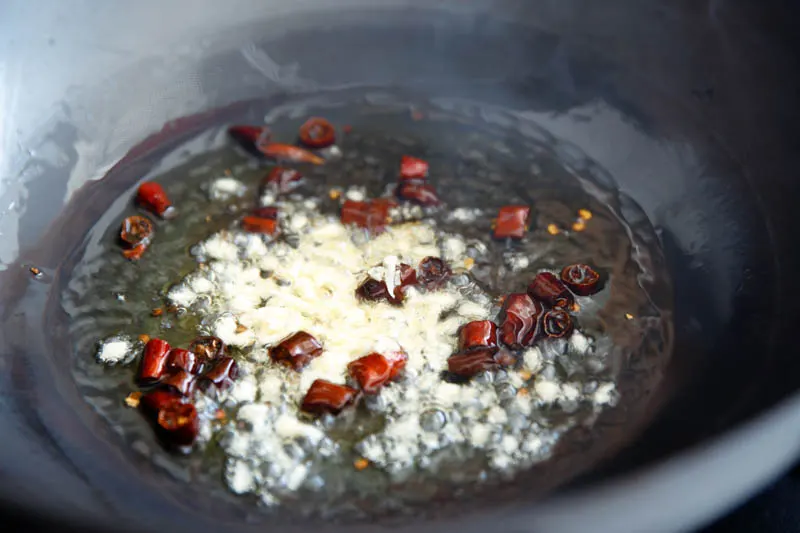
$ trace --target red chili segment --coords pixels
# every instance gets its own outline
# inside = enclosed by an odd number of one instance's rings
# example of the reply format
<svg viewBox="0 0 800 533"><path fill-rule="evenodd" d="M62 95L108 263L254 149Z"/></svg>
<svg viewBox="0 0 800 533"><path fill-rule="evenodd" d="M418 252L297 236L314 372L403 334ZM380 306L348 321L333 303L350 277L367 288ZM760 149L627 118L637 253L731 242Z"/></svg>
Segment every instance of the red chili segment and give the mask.
<svg viewBox="0 0 800 533"><path fill-rule="evenodd" d="M331 145L335 143L335 129L331 123L324 118L312 117L307 120L300 128L299 132L299 136L302 143L312 148L323 148Z"/></svg>
<svg viewBox="0 0 800 533"><path fill-rule="evenodd" d="M543 307L539 302L532 299L528 294L517 293L508 295L504 300L501 313L502 319L500 329L500 340L505 345L517 349L529 345L534 341L537 331L538 321L543 311Z"/></svg>
<svg viewBox="0 0 800 533"><path fill-rule="evenodd" d="M499 211L494 231L494 237L499 239L502 238L509 238L520 239L525 235L530 214L530 207L526 206L504 206Z"/></svg>
<svg viewBox="0 0 800 533"><path fill-rule="evenodd" d="M335 384L325 380L317 379L312 384L306 394L302 402L301 409L306 412L318 415L326 413L337 414L344 408L355 400L358 392L356 389L343 385Z"/></svg>
<svg viewBox="0 0 800 533"><path fill-rule="evenodd" d="M594 294L600 290L600 274L588 265L584 264L573 264L563 268L561 272L561 281L575 294L581 296L589 296Z"/></svg>
<svg viewBox="0 0 800 533"><path fill-rule="evenodd" d="M257 148L258 145L269 141L271 137L270 131L267 127L261 126L237 125L228 128L228 134L244 148L252 153L260 154Z"/></svg>
<svg viewBox="0 0 800 533"><path fill-rule="evenodd" d="M448 358L448 369L450 373L465 377L472 377L483 372L497 369L499 365L494 358L495 349L489 348L480 348L467 352L461 352L454 354Z"/></svg>
<svg viewBox="0 0 800 533"><path fill-rule="evenodd" d="M399 198L417 203L424 206L434 206L439 205L441 201L435 189L432 185L423 183L407 181L403 181L396 189L396 193Z"/></svg>
<svg viewBox="0 0 800 533"><path fill-rule="evenodd" d="M228 356L223 356L216 362L212 368L205 372L202 376L204 386L210 383L221 389L227 388L238 376L239 370L238 365L234 359Z"/></svg>
<svg viewBox="0 0 800 533"><path fill-rule="evenodd" d="M497 327L495 323L488 320L476 321L470 322L461 327L459 331L459 350L463 352L476 348L483 348L488 347L493 348L497 348Z"/></svg>
<svg viewBox="0 0 800 533"><path fill-rule="evenodd" d="M137 197L137 201L141 206L155 214L164 218L171 218L175 211L166 193L161 185L155 182L144 182L138 187Z"/></svg>
<svg viewBox="0 0 800 533"><path fill-rule="evenodd" d="M156 413L161 409L173 403L183 403L181 396L170 390L156 390L141 396L140 405L144 411L148 411L152 413Z"/></svg>
<svg viewBox="0 0 800 533"><path fill-rule="evenodd" d="M195 374L202 370L202 363L194 353L188 350L180 348L172 348L168 356L166 365L168 370L172 372L179 370L183 370L192 374Z"/></svg>
<svg viewBox="0 0 800 533"><path fill-rule="evenodd" d="M417 275L417 282L428 290L434 290L443 286L450 277L452 273L451 269L447 265L442 259L435 257L426 257L420 262Z"/></svg>
<svg viewBox="0 0 800 533"><path fill-rule="evenodd" d="M377 199L363 202L358 201L346 200L342 205L340 217L341 222L346 225L351 224L367 229L374 233L379 233L384 230L389 221L389 211L394 204L391 200L385 199Z"/></svg>
<svg viewBox="0 0 800 533"><path fill-rule="evenodd" d="M167 375L160 381L159 386L165 389L173 391L183 396L188 396L193 392L195 385L195 376L184 370L178 370Z"/></svg>
<svg viewBox="0 0 800 533"><path fill-rule="evenodd" d="M289 192L297 187L303 181L303 176L300 172L296 170L278 166L272 169L261 182L261 190L272 189L281 194Z"/></svg>
<svg viewBox="0 0 800 533"><path fill-rule="evenodd" d="M224 343L220 338L213 336L201 336L194 339L189 346L189 350L197 355L200 363L205 363L213 361L222 357L227 353L227 348Z"/></svg>
<svg viewBox="0 0 800 533"><path fill-rule="evenodd" d="M142 216L134 215L124 219L121 226L120 235L121 240L128 246L133 247L140 245L146 246L150 241L154 232L153 223L147 218Z"/></svg>
<svg viewBox="0 0 800 533"><path fill-rule="evenodd" d="M565 285L553 274L549 272L541 272L535 277L529 286L527 292L532 298L552 307L569 308L574 302L574 298Z"/></svg>
<svg viewBox="0 0 800 533"><path fill-rule="evenodd" d="M322 346L320 342L311 335L303 331L299 331L283 340L277 345L270 349L270 355L273 360L282 364L289 366L297 371L301 370L322 353Z"/></svg>
<svg viewBox="0 0 800 533"><path fill-rule="evenodd" d="M258 150L264 155L270 158L281 161L287 161L320 165L324 164L325 160L309 151L292 145L268 142L257 145Z"/></svg>
<svg viewBox="0 0 800 533"><path fill-rule="evenodd" d="M133 248L123 250L122 253L125 258L132 261L136 261L140 259L143 255L146 250L147 250L148 246L144 244L134 246Z"/></svg>
<svg viewBox="0 0 800 533"><path fill-rule="evenodd" d="M424 179L427 177L429 169L429 164L424 160L405 155L401 157L400 172L400 176L401 180L420 179Z"/></svg>
<svg viewBox="0 0 800 533"><path fill-rule="evenodd" d="M363 391L368 394L376 394L382 386L389 380L392 373L392 366L388 360L382 355L378 353L372 353L349 363L347 367L349 375L355 380Z"/></svg>
<svg viewBox="0 0 800 533"><path fill-rule="evenodd" d="M165 371L170 347L166 341L156 338L149 341L145 346L139 373L139 381L143 383L150 383L159 380L163 375Z"/></svg>
<svg viewBox="0 0 800 533"><path fill-rule="evenodd" d="M158 411L157 420L162 438L171 444L179 446L184 446L191 445L197 436L199 429L199 422L196 410L194 405L186 403L173 403L165 406Z"/></svg>
<svg viewBox="0 0 800 533"><path fill-rule="evenodd" d="M255 233L274 236L278 234L280 229L277 220L273 218L266 218L253 215L248 215L242 218L241 225L243 230L249 233Z"/></svg>
<svg viewBox="0 0 800 533"><path fill-rule="evenodd" d="M567 312L560 309L554 309L545 313L542 321L544 334L552 338L560 338L569 336L573 332L574 326L572 319Z"/></svg>

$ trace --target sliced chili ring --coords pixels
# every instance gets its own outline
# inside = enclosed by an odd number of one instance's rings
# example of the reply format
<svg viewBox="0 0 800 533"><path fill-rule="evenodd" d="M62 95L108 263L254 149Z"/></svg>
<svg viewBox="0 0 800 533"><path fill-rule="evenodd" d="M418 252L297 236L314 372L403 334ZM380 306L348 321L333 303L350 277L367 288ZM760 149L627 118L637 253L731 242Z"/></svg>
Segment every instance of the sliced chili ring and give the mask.
<svg viewBox="0 0 800 533"><path fill-rule="evenodd" d="M574 328L573 322L570 316L566 311L559 309L553 309L545 313L542 319L543 331L545 335L551 338L560 338L569 336L572 332Z"/></svg>
<svg viewBox="0 0 800 533"><path fill-rule="evenodd" d="M317 415L326 413L337 414L348 405L354 402L359 392L354 388L343 385L337 384L321 379L317 379L312 384L306 394L302 402L301 409L306 412Z"/></svg>
<svg viewBox="0 0 800 533"><path fill-rule="evenodd" d="M573 264L563 268L560 276L563 283L574 293L579 296L589 296L599 291L601 287L600 284L601 279L600 274L588 265L584 264Z"/></svg>
<svg viewBox="0 0 800 533"><path fill-rule="evenodd" d="M323 118L317 117L311 117L300 127L299 136L302 143L312 148L323 148L335 144L335 128L330 122Z"/></svg>
<svg viewBox="0 0 800 533"><path fill-rule="evenodd" d="M154 232L154 228L153 223L147 218L142 216L134 215L124 219L121 226L120 237L125 244L132 248L141 245L148 245Z"/></svg>
<svg viewBox="0 0 800 533"><path fill-rule="evenodd" d="M174 402L163 407L158 411L157 418L157 422L160 432L162 438L171 444L179 446L187 446L192 444L197 436L199 429L199 421L196 409L193 404Z"/></svg>

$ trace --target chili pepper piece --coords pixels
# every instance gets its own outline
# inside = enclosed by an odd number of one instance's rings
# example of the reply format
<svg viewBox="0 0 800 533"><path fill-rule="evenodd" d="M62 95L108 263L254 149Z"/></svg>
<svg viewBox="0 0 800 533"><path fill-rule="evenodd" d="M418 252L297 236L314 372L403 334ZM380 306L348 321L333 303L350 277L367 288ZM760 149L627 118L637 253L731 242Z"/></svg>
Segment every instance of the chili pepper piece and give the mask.
<svg viewBox="0 0 800 533"><path fill-rule="evenodd" d="M421 159L406 155L401 157L400 170L400 180L409 180L424 179L427 177L429 169L429 164L425 161Z"/></svg>
<svg viewBox="0 0 800 533"><path fill-rule="evenodd" d="M224 356L227 352L227 348L224 343L220 338L213 336L199 336L192 341L189 346L189 350L195 354L198 358L200 363L202 364L216 360Z"/></svg>
<svg viewBox="0 0 800 533"><path fill-rule="evenodd" d="M168 356L166 365L168 370L172 372L179 370L183 370L192 374L195 374L202 370L202 363L194 353L188 350L180 348L172 348Z"/></svg>
<svg viewBox="0 0 800 533"><path fill-rule="evenodd" d="M600 274L587 264L573 264L563 268L561 272L561 281L575 294L581 296L589 296L594 294L600 290Z"/></svg>
<svg viewBox="0 0 800 533"><path fill-rule="evenodd" d="M527 292L532 298L552 307L569 308L574 302L574 298L565 285L553 274L549 272L542 272L536 275L536 276L528 287Z"/></svg>
<svg viewBox="0 0 800 533"><path fill-rule="evenodd" d="M408 355L405 351L399 350L401 351L395 351L384 354L384 356L390 365L390 369L389 380L394 380L406 366L408 359Z"/></svg>
<svg viewBox="0 0 800 533"><path fill-rule="evenodd" d="M255 233L274 236L278 234L280 230L277 219L260 217L255 215L247 215L242 218L241 222L241 226L243 230L249 233Z"/></svg>
<svg viewBox="0 0 800 533"><path fill-rule="evenodd" d="M262 155L258 147L260 144L268 142L271 137L270 131L267 127L263 126L237 125L239 126L232 126L228 128L228 134L239 143L242 148L255 155Z"/></svg>
<svg viewBox="0 0 800 533"><path fill-rule="evenodd" d="M322 353L322 346L320 342L311 335L303 331L299 331L286 338L270 349L270 356L275 361L288 366L297 371L301 370Z"/></svg>
<svg viewBox="0 0 800 533"><path fill-rule="evenodd" d="M388 223L389 217L389 211L394 204L391 200L385 199L376 199L374 200L361 202L361 201L346 200L342 205L340 216L341 224L353 224L377 234L383 231Z"/></svg>
<svg viewBox="0 0 800 533"><path fill-rule="evenodd" d="M137 203L146 209L163 218L172 218L176 213L166 193L161 185L155 182L144 182L140 184L137 193Z"/></svg>
<svg viewBox="0 0 800 533"><path fill-rule="evenodd" d="M299 171L283 167L277 166L270 171L261 182L261 187L262 191L271 188L281 194L290 192L298 186L303 181L303 176Z"/></svg>
<svg viewBox="0 0 800 533"><path fill-rule="evenodd" d="M316 165L321 165L325 163L324 159L307 150L292 145L268 142L259 144L257 148L263 155L276 160L288 161L302 163L308 163Z"/></svg>
<svg viewBox="0 0 800 533"><path fill-rule="evenodd" d="M432 185L418 182L404 181L396 188L396 195L402 199L415 202L423 206L434 206L439 205L441 201L435 189Z"/></svg>
<svg viewBox="0 0 800 533"><path fill-rule="evenodd" d="M189 396L193 391L196 384L195 380L195 376L184 370L178 370L164 376L159 384L160 387L177 393L183 396Z"/></svg>
<svg viewBox="0 0 800 533"><path fill-rule="evenodd" d="M125 258L132 261L136 261L140 259L146 250L147 250L148 246L144 244L140 244L128 249L122 250L122 253Z"/></svg>
<svg viewBox="0 0 800 533"><path fill-rule="evenodd" d="M478 348L468 352L461 352L451 355L448 359L448 369L450 373L464 377L472 377L485 371L496 370L499 366L493 357L496 349L488 348Z"/></svg>
<svg viewBox="0 0 800 533"><path fill-rule="evenodd" d="M355 294L357 299L364 301L370 301L374 302L389 299L388 287L384 281L380 281L373 278L368 278L356 289Z"/></svg>
<svg viewBox="0 0 800 533"><path fill-rule="evenodd" d="M335 144L335 129L331 123L324 118L316 117L311 117L300 127L299 136L302 143L312 148L323 148Z"/></svg>
<svg viewBox="0 0 800 533"><path fill-rule="evenodd" d="M311 385L302 402L301 409L306 412L317 415L326 413L337 414L344 408L356 399L358 391L354 388L343 385L336 384L322 379L317 379Z"/></svg>
<svg viewBox="0 0 800 533"><path fill-rule="evenodd" d="M145 411L154 414L164 407L172 403L180 403L184 401L181 396L170 390L155 390L143 395L140 400L139 406Z"/></svg>
<svg viewBox="0 0 800 533"><path fill-rule="evenodd" d="M165 340L157 339L150 339L145 346L139 373L139 381L142 383L150 383L159 380L165 372L168 355L170 351L170 346Z"/></svg>
<svg viewBox="0 0 800 533"><path fill-rule="evenodd" d="M173 403L163 407L158 411L157 422L160 431L160 435L163 439L171 444L179 446L187 446L192 444L197 436L199 429L199 422L195 406L189 403Z"/></svg>
<svg viewBox="0 0 800 533"><path fill-rule="evenodd" d="M150 241L154 232L153 223L147 218L142 216L134 215L124 219L121 226L120 237L123 243L131 247L142 245L146 246Z"/></svg>
<svg viewBox="0 0 800 533"><path fill-rule="evenodd" d="M498 214L494 231L494 237L499 239L508 238L520 239L525 235L530 214L530 206L511 205L502 207Z"/></svg>
<svg viewBox="0 0 800 533"><path fill-rule="evenodd" d="M443 286L452 274L451 270L443 260L437 257L426 257L419 264L417 275L417 282L428 290L435 290Z"/></svg>
<svg viewBox="0 0 800 533"><path fill-rule="evenodd" d="M504 300L501 313L502 319L500 329L500 340L505 345L517 349L531 344L535 339L537 331L539 318L544 310L541 303L532 299L528 294L523 293L509 294Z"/></svg>
<svg viewBox="0 0 800 533"><path fill-rule="evenodd" d="M234 359L228 356L223 356L213 366L201 376L204 388L210 384L214 385L220 389L224 389L230 386L231 382L237 378L239 373L238 365Z"/></svg>
<svg viewBox="0 0 800 533"><path fill-rule="evenodd" d="M473 321L466 324L459 329L459 352L465 352L477 348L497 348L497 326L494 322L487 320L481 321Z"/></svg>
<svg viewBox="0 0 800 533"><path fill-rule="evenodd" d="M367 394L376 394L383 385L389 380L392 373L392 366L384 356L378 353L372 353L352 361L347 365L348 373L358 384L362 391Z"/></svg>
<svg viewBox="0 0 800 533"><path fill-rule="evenodd" d="M574 326L573 322L570 316L566 311L559 309L554 309L545 313L542 319L543 333L551 338L560 338L567 337L573 332Z"/></svg>

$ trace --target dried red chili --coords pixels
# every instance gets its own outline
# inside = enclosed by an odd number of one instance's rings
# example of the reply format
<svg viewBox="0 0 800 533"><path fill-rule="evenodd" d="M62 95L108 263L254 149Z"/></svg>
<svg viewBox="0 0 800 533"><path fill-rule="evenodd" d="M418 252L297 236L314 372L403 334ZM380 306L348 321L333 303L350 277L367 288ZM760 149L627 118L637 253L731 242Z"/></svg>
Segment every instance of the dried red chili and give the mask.
<svg viewBox="0 0 800 533"><path fill-rule="evenodd" d="M147 249L149 247L144 244L134 246L133 248L123 250L122 253L125 258L134 261L139 260Z"/></svg>
<svg viewBox="0 0 800 533"><path fill-rule="evenodd" d="M317 379L312 384L306 394L302 402L301 409L306 412L317 415L327 413L337 414L345 407L350 404L356 399L358 391L356 389L343 385L335 384L325 380Z"/></svg>
<svg viewBox="0 0 800 533"><path fill-rule="evenodd" d="M196 384L195 380L195 376L184 370L178 370L168 374L160 381L159 386L167 390L173 391L183 396L189 396L193 391Z"/></svg>
<svg viewBox="0 0 800 533"><path fill-rule="evenodd" d="M442 259L435 257L426 257L420 262L417 275L417 282L428 290L434 290L443 286L452 274L452 271Z"/></svg>
<svg viewBox="0 0 800 533"><path fill-rule="evenodd" d="M181 396L170 390L156 390L143 395L140 400L139 406L145 411L147 411L153 414L156 413L161 409L173 403L182 403L183 399Z"/></svg>
<svg viewBox="0 0 800 533"><path fill-rule="evenodd" d="M222 357L227 354L227 349L224 343L220 338L213 336L201 336L194 339L189 346L189 350L197 355L200 363L204 363L213 361Z"/></svg>
<svg viewBox="0 0 800 533"><path fill-rule="evenodd" d="M298 372L322 353L322 346L320 342L311 335L303 331L299 331L286 338L270 349L270 355L273 360L282 364L289 366Z"/></svg>
<svg viewBox="0 0 800 533"><path fill-rule="evenodd" d="M137 201L141 206L159 216L166 219L174 217L176 212L162 186L155 182L144 182L138 187L137 197Z"/></svg>
<svg viewBox="0 0 800 533"><path fill-rule="evenodd" d="M400 176L401 180L425 179L427 177L429 169L429 164L424 160L405 155L401 157L400 172Z"/></svg>
<svg viewBox="0 0 800 533"><path fill-rule="evenodd" d="M261 182L262 191L272 189L281 194L290 192L298 186L303 181L303 176L298 170L277 166L270 171Z"/></svg>
<svg viewBox="0 0 800 533"><path fill-rule="evenodd" d="M247 215L242 218L241 222L241 226L244 231L251 233L255 233L274 236L279 233L280 228L277 220L273 218L267 218L254 215Z"/></svg>
<svg viewBox="0 0 800 533"><path fill-rule="evenodd" d="M408 360L408 354L404 351L395 351L384 354L384 356L391 366L390 371L389 380L394 380L405 367Z"/></svg>
<svg viewBox="0 0 800 533"><path fill-rule="evenodd" d="M264 155L275 160L287 161L320 165L324 164L325 160L309 151L292 145L267 142L269 143L262 143L257 146L258 150Z"/></svg>
<svg viewBox="0 0 800 533"><path fill-rule="evenodd" d="M497 369L499 365L494 358L495 349L489 348L479 348L466 352L461 352L454 354L448 358L448 369L450 373L464 377L472 377L483 372Z"/></svg>
<svg viewBox="0 0 800 533"><path fill-rule="evenodd" d="M223 356L207 371L201 377L204 387L209 384L213 384L219 388L223 389L228 387L238 376L239 370L238 365L234 359L228 356Z"/></svg>
<svg viewBox="0 0 800 533"><path fill-rule="evenodd" d="M554 309L545 313L542 320L544 334L552 338L560 338L568 336L572 333L574 327L572 319L566 311L559 309Z"/></svg>
<svg viewBox="0 0 800 533"><path fill-rule="evenodd" d="M123 242L130 247L135 247L141 245L146 247L149 243L153 235L154 231L153 223L147 218L142 216L134 215L124 219L121 226L120 237Z"/></svg>
<svg viewBox="0 0 800 533"><path fill-rule="evenodd" d="M389 211L394 204L389 199L377 199L363 202L358 201L346 200L342 205L340 217L342 224L353 224L359 227L367 229L376 234L382 232L388 223L389 217Z"/></svg>
<svg viewBox="0 0 800 533"><path fill-rule="evenodd" d="M244 148L253 153L260 154L256 147L260 144L267 142L271 136L269 129L264 126L236 125L228 128L228 134Z"/></svg>
<svg viewBox="0 0 800 533"><path fill-rule="evenodd" d="M199 429L199 422L196 410L193 404L186 403L172 403L161 408L158 412L157 421L162 438L171 444L179 446L187 446L192 444L197 436Z"/></svg>
<svg viewBox="0 0 800 533"><path fill-rule="evenodd" d="M505 345L517 349L529 345L534 341L537 331L538 321L543 311L542 305L527 294L521 293L509 294L504 300L501 313L502 319L500 327L500 340Z"/></svg>
<svg viewBox="0 0 800 533"><path fill-rule="evenodd" d="M382 386L389 380L392 373L392 366L388 360L382 355L378 353L372 353L349 363L347 367L348 373L358 384L363 391L368 394L376 394Z"/></svg>
<svg viewBox="0 0 800 533"><path fill-rule="evenodd" d="M299 136L302 143L312 148L323 148L331 145L335 143L335 129L331 123L324 118L316 117L311 117L300 127Z"/></svg>
<svg viewBox="0 0 800 533"><path fill-rule="evenodd" d="M429 184L416 182L404 181L396 188L396 195L402 199L414 202L424 206L434 206L439 205L441 201L434 187Z"/></svg>
<svg viewBox="0 0 800 533"><path fill-rule="evenodd" d="M165 340L157 339L150 339L145 346L139 372L139 381L143 383L150 383L159 380L165 372L170 346Z"/></svg>
<svg viewBox="0 0 800 533"><path fill-rule="evenodd" d="M374 301L389 300L389 292L386 283L373 278L369 278L361 283L355 292L356 298L363 301Z"/></svg>
<svg viewBox="0 0 800 533"><path fill-rule="evenodd" d="M526 206L504 206L499 211L494 231L494 237L499 239L502 238L509 238L520 239L525 235L530 214L530 207Z"/></svg>
<svg viewBox="0 0 800 533"><path fill-rule="evenodd" d="M190 373L195 374L202 370L202 363L194 353L188 350L180 348L172 348L168 356L166 366L169 371L184 370Z"/></svg>
<svg viewBox="0 0 800 533"><path fill-rule="evenodd" d="M574 298L565 285L553 274L549 272L542 272L537 275L528 287L527 292L532 298L545 304L554 307L569 308L574 302Z"/></svg>
<svg viewBox="0 0 800 533"><path fill-rule="evenodd" d="M589 296L596 293L600 290L600 277L599 273L589 266L585 264L573 264L563 268L561 272L561 281L575 294L581 296Z"/></svg>
<svg viewBox="0 0 800 533"><path fill-rule="evenodd" d="M497 327L495 323L488 320L483 321L476 321L470 322L461 327L459 331L459 351L464 352L476 348L497 348Z"/></svg>

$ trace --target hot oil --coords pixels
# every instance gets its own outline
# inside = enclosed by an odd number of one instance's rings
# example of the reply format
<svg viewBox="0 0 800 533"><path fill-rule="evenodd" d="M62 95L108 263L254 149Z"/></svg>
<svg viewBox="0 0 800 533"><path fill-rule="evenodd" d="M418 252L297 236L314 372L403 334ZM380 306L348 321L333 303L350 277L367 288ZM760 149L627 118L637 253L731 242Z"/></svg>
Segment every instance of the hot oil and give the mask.
<svg viewBox="0 0 800 533"><path fill-rule="evenodd" d="M385 196L396 181L400 156L407 154L428 160L431 166L431 179L445 204L444 213L456 208L481 208L485 214L467 223L436 215L440 229L484 242L489 250L470 270L471 279L495 296L523 291L536 271L578 262L588 263L609 274L609 288L590 301L585 301L577 316L581 329L597 337L597 350L608 354L606 374L616 376L623 402L645 402L669 355L670 286L652 228L638 210L589 159L563 147L517 117L449 101L417 101L413 106L391 99L366 97L317 107L301 102L276 107L267 102L255 103L240 114L218 116L205 132L168 154L157 148L138 160L150 172L140 178L162 182L180 214L174 221L157 221L155 241L137 264L122 258L116 237L121 219L138 211L131 203L136 187L134 183L90 231L63 293L62 306L71 318L76 377L88 400L131 446L179 477L208 485L210 490L222 492L220 451L211 445L205 454L178 457L163 451L136 410L124 407L123 398L134 389L135 366L107 368L94 360L98 341L117 334L158 336L175 345L185 346L202 325L192 313L167 308L165 297L168 288L198 266L188 250L205 237L228 226L257 203L258 184L272 166L238 150L225 136L222 124L249 123L266 114L276 142L294 143L298 127L309 115L325 116L338 127L337 144L343 154L320 167L297 166L309 178L296 195L323 197L322 210L335 216L339 204L329 196L334 188L364 187L368 197ZM334 500L359 508L375 508L376 495L395 490L396 498L389 506L433 498L483 479L480 462L459 466L468 458L450 461L452 470L461 470L460 480L448 475L437 485L423 475L396 483L377 472L354 472L350 456L325 472L331 489L302 496L308 512ZM522 242L491 241L491 220L501 205L528 204L533 210L530 231ZM245 196L224 202L208 200L207 187L213 180L230 175L248 186ZM528 258L525 268L513 268L509 255ZM582 422L590 417L552 414ZM350 134L342 131L344 125L352 126Z"/></svg>

